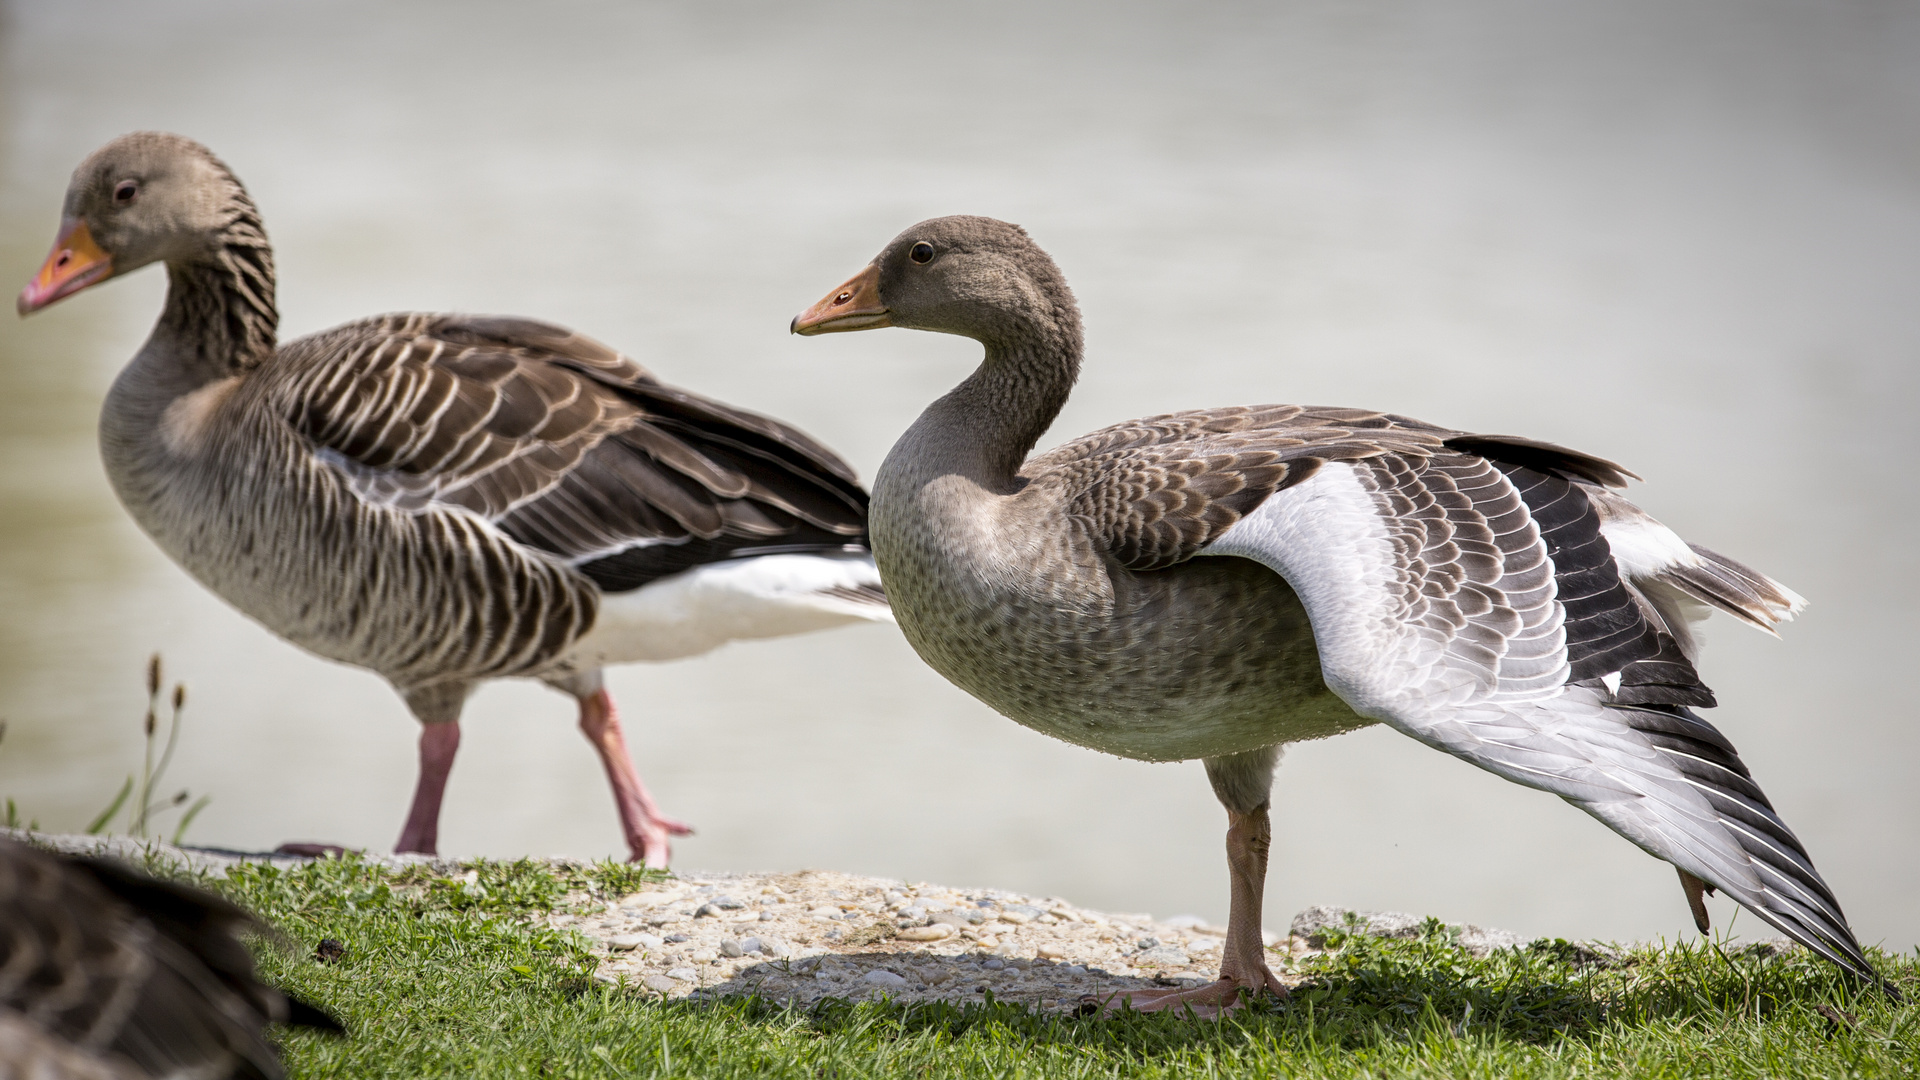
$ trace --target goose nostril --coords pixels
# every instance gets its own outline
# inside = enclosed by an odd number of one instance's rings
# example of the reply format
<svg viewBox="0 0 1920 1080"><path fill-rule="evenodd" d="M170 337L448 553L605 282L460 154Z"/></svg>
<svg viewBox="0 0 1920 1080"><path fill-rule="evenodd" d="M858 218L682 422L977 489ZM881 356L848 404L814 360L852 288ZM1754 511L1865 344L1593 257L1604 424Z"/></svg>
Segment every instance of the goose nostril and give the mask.
<svg viewBox="0 0 1920 1080"><path fill-rule="evenodd" d="M63 268L72 260L72 253L69 249L61 252L56 261L56 267Z"/></svg>
<svg viewBox="0 0 1920 1080"><path fill-rule="evenodd" d="M844 291L834 297L833 304L837 306L849 302L853 295L851 291Z"/></svg>

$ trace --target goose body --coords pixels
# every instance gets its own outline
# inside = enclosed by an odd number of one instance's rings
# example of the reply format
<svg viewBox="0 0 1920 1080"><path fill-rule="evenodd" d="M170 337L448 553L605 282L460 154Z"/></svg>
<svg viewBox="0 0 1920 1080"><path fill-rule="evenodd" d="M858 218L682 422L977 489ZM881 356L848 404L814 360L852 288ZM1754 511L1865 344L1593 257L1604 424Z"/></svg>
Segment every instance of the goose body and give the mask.
<svg viewBox="0 0 1920 1080"><path fill-rule="evenodd" d="M527 319L400 314L363 320L288 343L258 368L182 391L168 383L178 350L152 341L116 381L102 410L101 452L116 493L145 531L190 574L277 634L318 655L376 671L405 691L502 677L535 676L558 682L612 664L696 656L728 641L824 628L885 612L860 527L864 496L838 459L786 428L661 385L638 363L580 335ZM784 452L813 492L812 521L794 517L772 492L756 507L747 472L729 470L710 440L755 438ZM684 455L709 474L691 481L635 445L646 440ZM738 510L711 489L725 482L740 490ZM690 421L673 413L676 405L698 410ZM746 523L729 531L729 511Z"/></svg>
<svg viewBox="0 0 1920 1080"><path fill-rule="evenodd" d="M636 361L572 331L530 319L411 313L377 316L278 344L271 254L257 211L234 175L205 148L179 136L142 132L110 142L76 169L55 254L20 298L22 314L150 261L168 265L169 301L151 336L113 384L100 419L102 457L116 493L140 526L191 575L271 631L314 654L374 671L391 682L423 725L420 782L398 849L434 852L439 806L458 741L461 704L478 683L500 677L536 677L578 699L581 726L605 764L632 857L663 864L681 823L662 816L636 775L600 671L605 665L693 656L734 640L778 636L890 616L865 540L866 494L845 462L796 429L662 383Z"/></svg>
<svg viewBox="0 0 1920 1080"><path fill-rule="evenodd" d="M900 626L920 655L950 680L1023 725L1092 749L1145 760L1201 759L1228 814L1232 905L1221 981L1203 990L1134 998L1137 1007L1232 1005L1242 990L1282 990L1264 961L1258 930L1272 777L1283 746L1379 722L1511 780L1561 796L1679 871L1697 922L1706 929L1701 891L1718 887L1778 929L1863 978L1877 981L1826 884L1722 734L1693 711L1715 703L1695 668L1689 621L1715 608L1769 632L1804 603L1772 579L1683 540L1616 493L1629 474L1593 456L1528 439L1473 434L1371 410L1278 405L1197 410L1127 421L1028 459L1077 380L1083 350L1078 310L1058 268L1019 228L981 217L924 221L897 237L869 267L794 321L800 334L894 325L971 336L986 346L981 368L924 412L897 443L874 480L872 547Z"/></svg>

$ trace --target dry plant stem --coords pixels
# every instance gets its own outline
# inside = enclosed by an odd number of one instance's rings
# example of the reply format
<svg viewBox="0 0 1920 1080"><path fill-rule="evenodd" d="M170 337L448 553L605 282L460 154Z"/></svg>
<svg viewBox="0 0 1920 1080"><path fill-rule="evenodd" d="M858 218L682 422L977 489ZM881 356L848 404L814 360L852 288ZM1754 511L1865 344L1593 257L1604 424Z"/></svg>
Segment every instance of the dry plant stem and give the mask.
<svg viewBox="0 0 1920 1080"><path fill-rule="evenodd" d="M627 748L615 706L605 687L578 698L580 710L579 724L582 732L593 745L601 759L612 788L632 861L656 867L667 867L671 855L670 836L692 834L690 825L664 817L642 783Z"/></svg>
<svg viewBox="0 0 1920 1080"><path fill-rule="evenodd" d="M148 665L149 704L143 721L144 747L143 769L135 803L130 815L130 834L145 837L154 773L153 744L156 733L162 670L160 653L154 653Z"/></svg>
<svg viewBox="0 0 1920 1080"><path fill-rule="evenodd" d="M1271 829L1267 803L1248 813L1230 811L1226 845L1230 877L1230 911L1220 977L1214 982L1198 988L1135 992L1116 996L1105 1003L1108 1010L1119 1008L1122 1002L1139 1012L1192 1009L1199 1016L1210 1017L1234 1008L1243 1000L1267 991L1283 998L1288 991L1268 967L1261 930L1264 885L1270 849Z"/></svg>
<svg viewBox="0 0 1920 1080"><path fill-rule="evenodd" d="M396 847L398 853L437 854L437 825L448 776L460 743L460 729L457 720L423 724L420 740L420 775L411 809Z"/></svg>

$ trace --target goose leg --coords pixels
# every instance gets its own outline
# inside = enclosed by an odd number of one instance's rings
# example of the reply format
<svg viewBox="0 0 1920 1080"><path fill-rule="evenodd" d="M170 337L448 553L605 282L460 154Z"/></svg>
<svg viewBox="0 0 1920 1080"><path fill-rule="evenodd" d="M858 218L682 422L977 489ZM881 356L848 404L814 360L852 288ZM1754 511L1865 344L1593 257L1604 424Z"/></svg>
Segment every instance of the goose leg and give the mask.
<svg viewBox="0 0 1920 1080"><path fill-rule="evenodd" d="M447 781L460 741L460 731L458 719L423 724L419 743L420 771L414 799L400 837L394 849L398 853L437 854L437 825Z"/></svg>
<svg viewBox="0 0 1920 1080"><path fill-rule="evenodd" d="M397 853L437 854L438 820L448 777L460 742L459 716L473 684L461 682L449 682L399 690L422 729L419 745L420 770L413 802L395 849Z"/></svg>
<svg viewBox="0 0 1920 1080"><path fill-rule="evenodd" d="M641 781L625 743L616 709L609 693L602 684L588 693L577 695L580 711L579 726L600 756L611 786L630 852L630 861L644 863L649 866L666 867L671 857L670 836L691 834L693 830L689 825L663 815Z"/></svg>
<svg viewBox="0 0 1920 1080"><path fill-rule="evenodd" d="M1228 814L1226 845L1231 886L1228 930L1219 977L1212 983L1192 989L1145 991L1116 995L1105 1003L1113 1009L1123 1001L1135 1011L1190 1010L1201 1016L1215 1016L1264 991L1285 997L1287 990L1269 968L1261 930L1264 886L1271 840L1268 793L1281 748L1269 748L1205 761L1211 781Z"/></svg>

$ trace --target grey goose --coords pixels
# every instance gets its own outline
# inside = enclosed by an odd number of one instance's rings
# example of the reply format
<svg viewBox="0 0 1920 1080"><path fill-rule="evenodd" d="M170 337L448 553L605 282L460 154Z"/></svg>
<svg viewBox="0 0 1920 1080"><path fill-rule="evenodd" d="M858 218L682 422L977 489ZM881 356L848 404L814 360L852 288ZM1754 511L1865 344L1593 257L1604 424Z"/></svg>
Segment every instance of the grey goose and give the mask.
<svg viewBox="0 0 1920 1080"><path fill-rule="evenodd" d="M1030 729L1103 752L1146 761L1201 759L1226 815L1231 917L1219 981L1200 989L1133 995L1136 1008L1232 1006L1243 992L1284 991L1265 961L1259 923L1270 836L1268 799L1282 747L1380 723L1508 779L1560 796L1677 870L1703 930L1702 890L1716 887L1779 930L1862 979L1878 981L1825 882L1723 735L1694 711L1715 701L1698 674L1688 621L1714 608L1767 631L1801 609L1801 598L1763 575L1681 539L1616 493L1629 474L1602 459L1529 439L1471 434L1371 410L1273 405L1178 412L1117 424L1028 458L1076 383L1083 355L1081 316L1063 274L1019 226L963 215L923 221L897 236L865 269L792 321L800 335L891 326L967 336L985 347L979 369L921 414L892 449L873 481L871 544L899 625L920 656L958 686Z"/></svg>
<svg viewBox="0 0 1920 1080"><path fill-rule="evenodd" d="M577 698L580 726L604 762L632 859L666 864L671 836L689 831L657 809L635 770L600 670L610 664L691 657L733 640L772 637L890 616L865 540L867 495L843 460L795 428L662 383L633 359L569 330L527 319L433 314L385 314L278 344L273 259L258 212L234 174L205 147L179 135L144 132L119 137L88 157L73 174L54 251L17 303L22 315L112 277L163 261L170 279L165 307L150 337L112 385L100 421L101 450L112 486L137 523L192 576L277 635L315 654L378 672L397 689L422 725L418 787L397 850L435 853L443 789L458 745L463 701L480 681L505 677L534 677Z"/></svg>
<svg viewBox="0 0 1920 1080"><path fill-rule="evenodd" d="M343 1029L332 1016L259 980L243 934L272 934L252 914L221 898L193 887L152 877L113 859L59 855L0 837L0 1077L70 1080L136 1080L140 1078L279 1078L285 1074L267 1034L268 1024L292 1024L341 1035Z"/></svg>

